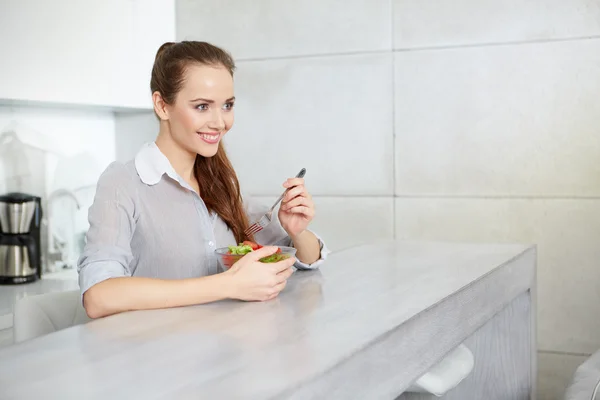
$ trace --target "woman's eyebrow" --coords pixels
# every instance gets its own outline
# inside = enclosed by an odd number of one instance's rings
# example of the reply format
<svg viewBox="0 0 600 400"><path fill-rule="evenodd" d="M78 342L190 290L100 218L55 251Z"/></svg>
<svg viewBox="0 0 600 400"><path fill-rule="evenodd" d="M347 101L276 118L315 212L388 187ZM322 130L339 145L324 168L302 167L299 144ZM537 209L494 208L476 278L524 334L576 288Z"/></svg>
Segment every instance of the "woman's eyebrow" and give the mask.
<svg viewBox="0 0 600 400"><path fill-rule="evenodd" d="M196 99L190 100L190 102L194 102L201 101L212 104L213 103L216 101L208 99L202 98L198 98ZM226 102L230 102L235 100L235 96L226 100Z"/></svg>

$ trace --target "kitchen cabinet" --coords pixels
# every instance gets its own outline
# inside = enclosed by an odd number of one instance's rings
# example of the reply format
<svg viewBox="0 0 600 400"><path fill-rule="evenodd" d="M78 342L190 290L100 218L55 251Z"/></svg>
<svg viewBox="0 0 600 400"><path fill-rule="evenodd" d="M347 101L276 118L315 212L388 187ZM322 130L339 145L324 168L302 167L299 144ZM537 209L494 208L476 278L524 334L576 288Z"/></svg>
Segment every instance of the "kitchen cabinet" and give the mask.
<svg viewBox="0 0 600 400"><path fill-rule="evenodd" d="M121 110L151 109L149 82L152 65L156 51L163 42L175 40L175 29L174 0L107 0L100 2L85 0L60 0L49 2L42 0L7 0L2 2L2 23L0 27L0 102L6 104L23 104L98 107Z"/></svg>

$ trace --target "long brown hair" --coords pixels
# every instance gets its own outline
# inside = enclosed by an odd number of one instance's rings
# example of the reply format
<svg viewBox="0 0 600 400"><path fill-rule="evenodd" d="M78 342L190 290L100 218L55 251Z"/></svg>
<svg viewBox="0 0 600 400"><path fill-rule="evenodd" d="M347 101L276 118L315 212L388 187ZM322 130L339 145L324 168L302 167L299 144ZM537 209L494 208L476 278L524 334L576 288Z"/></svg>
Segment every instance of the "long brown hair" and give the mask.
<svg viewBox="0 0 600 400"><path fill-rule="evenodd" d="M199 185L201 196L209 211L215 211L227 225L238 243L248 239L253 240L252 235L246 236L243 231L250 225L243 206L238 178L227 156L222 142L217 152L213 157L196 156L194 168L194 173ZM165 104L174 104L177 95L183 86L187 67L192 64L225 67L233 77L235 64L230 54L220 48L206 42L192 41L184 41L179 43L168 42L163 44L157 52L152 72L150 85L152 93L159 91Z"/></svg>

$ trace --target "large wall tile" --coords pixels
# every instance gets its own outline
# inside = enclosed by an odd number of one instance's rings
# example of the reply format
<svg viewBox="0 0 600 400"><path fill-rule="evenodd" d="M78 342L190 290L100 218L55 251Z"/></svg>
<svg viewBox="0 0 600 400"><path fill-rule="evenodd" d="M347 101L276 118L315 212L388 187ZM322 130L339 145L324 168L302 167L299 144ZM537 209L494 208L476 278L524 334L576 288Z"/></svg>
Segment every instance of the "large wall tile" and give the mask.
<svg viewBox="0 0 600 400"><path fill-rule="evenodd" d="M393 176L391 55L352 56L246 62L241 63L236 78L236 124L224 140L242 182L249 193L254 195L279 194L285 179L296 174L303 167L307 168L306 182L314 195L390 195L393 191Z"/></svg>
<svg viewBox="0 0 600 400"><path fill-rule="evenodd" d="M328 247L333 251L337 251L347 248L364 244L393 239L394 220L393 215L393 198L346 197L342 198L334 197L318 197L314 200L316 206L317 214L312 225L315 231L321 235L327 240Z"/></svg>
<svg viewBox="0 0 600 400"><path fill-rule="evenodd" d="M535 200L481 199L396 199L396 236L403 239L484 242L518 242L538 245L538 323L539 349L590 354L600 348L600 319L592 317L600 313L600 240L600 200Z"/></svg>
<svg viewBox="0 0 600 400"><path fill-rule="evenodd" d="M348 197L315 197L316 215L309 228L321 236L330 250L337 251L354 246L393 239L393 198ZM256 199L270 207L277 197L260 197Z"/></svg>
<svg viewBox="0 0 600 400"><path fill-rule="evenodd" d="M537 398L541 400L563 400L566 389L570 384L577 367L583 363L589 356L577 356L564 354L540 353L538 356L538 394Z"/></svg>
<svg viewBox="0 0 600 400"><path fill-rule="evenodd" d="M316 54L384 50L391 49L391 19L389 15L391 5L389 0L306 0L301 2L273 0L222 0L218 1L202 0L178 0L177 5L176 18L177 36L178 40L204 40L226 48L236 59L263 58Z"/></svg>
<svg viewBox="0 0 600 400"><path fill-rule="evenodd" d="M481 195L600 196L600 103L597 98L600 90L600 39L583 41L397 53L395 62L396 130L396 194Z"/></svg>
<svg viewBox="0 0 600 400"><path fill-rule="evenodd" d="M394 26L394 48L405 48L431 46L444 46L567 38L596 35L600 34L600 3L596 0L531 0L527 1L513 0L496 1L492 0L451 0L433 1L411 0L393 0Z"/></svg>

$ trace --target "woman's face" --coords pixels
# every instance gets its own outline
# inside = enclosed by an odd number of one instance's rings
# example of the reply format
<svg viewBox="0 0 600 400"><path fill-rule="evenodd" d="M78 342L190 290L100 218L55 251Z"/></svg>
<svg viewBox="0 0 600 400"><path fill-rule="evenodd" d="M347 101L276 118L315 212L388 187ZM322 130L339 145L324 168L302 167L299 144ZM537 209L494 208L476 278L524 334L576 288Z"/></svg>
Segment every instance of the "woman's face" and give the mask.
<svg viewBox="0 0 600 400"><path fill-rule="evenodd" d="M191 153L199 154L204 157L211 157L215 155L223 135L231 129L234 119L233 105L234 99L233 79L228 70L223 67L214 67L195 64L188 67L185 76L184 86L178 93L174 104L168 106L171 129L171 134L178 145Z"/></svg>

